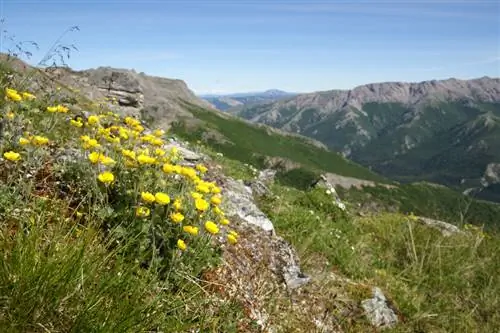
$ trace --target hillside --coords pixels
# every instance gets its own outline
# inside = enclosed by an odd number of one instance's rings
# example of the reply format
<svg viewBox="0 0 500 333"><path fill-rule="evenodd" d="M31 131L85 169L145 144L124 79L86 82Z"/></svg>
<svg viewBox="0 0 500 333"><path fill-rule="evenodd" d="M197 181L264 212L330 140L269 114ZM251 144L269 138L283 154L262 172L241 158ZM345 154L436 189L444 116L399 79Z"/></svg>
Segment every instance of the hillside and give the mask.
<svg viewBox="0 0 500 333"><path fill-rule="evenodd" d="M341 152L347 157L386 176L399 181L425 180L448 185L463 191L468 190L488 199L499 200L496 169L500 159L500 151L496 148L500 135L500 79L485 77L466 81L454 79L416 83L382 83L365 85L346 91L335 90L301 95L285 100L253 106L244 107L236 112L240 117L313 138L322 142L332 149Z"/></svg>
<svg viewBox="0 0 500 333"><path fill-rule="evenodd" d="M244 93L240 93L225 95L207 95L199 96L210 103L219 110L224 111L230 110L234 113L240 107L248 105L252 105L271 102L281 100L285 98L291 97L297 94L274 89L270 89L263 92Z"/></svg>
<svg viewBox="0 0 500 333"><path fill-rule="evenodd" d="M459 205L467 197L435 185L400 187L306 138L259 126L204 107L195 99L187 101L175 95L186 85L118 70L100 69L109 77L136 77L146 99L134 104L121 93L140 93L118 88L114 79L107 90L92 84L93 71L76 74L67 69L48 72L0 64L2 123L0 174L0 249L2 257L0 268L0 332L212 332L245 333L284 332L366 332L384 328L392 332L479 331L496 332L500 327L498 308L500 238L495 230L500 216L500 205L470 200ZM143 104L151 106L158 91L165 93L155 101L170 101L176 117L161 102L157 113L141 112ZM397 214L397 202L423 216ZM325 184L312 181L326 171ZM453 221L456 225L430 219L426 215ZM360 204L380 206L358 211ZM172 83L162 92L157 85ZM93 94L105 94L101 99L93 99Z"/></svg>

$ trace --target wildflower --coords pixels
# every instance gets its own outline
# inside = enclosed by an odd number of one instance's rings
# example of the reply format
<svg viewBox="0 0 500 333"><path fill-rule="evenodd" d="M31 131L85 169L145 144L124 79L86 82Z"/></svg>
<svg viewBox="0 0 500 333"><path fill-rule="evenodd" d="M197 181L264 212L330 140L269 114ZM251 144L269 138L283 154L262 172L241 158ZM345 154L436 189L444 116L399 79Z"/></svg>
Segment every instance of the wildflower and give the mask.
<svg viewBox="0 0 500 333"><path fill-rule="evenodd" d="M51 113L53 113L57 112L57 107L53 106L49 106L48 108L47 106L47 111Z"/></svg>
<svg viewBox="0 0 500 333"><path fill-rule="evenodd" d="M104 171L98 175L98 180L103 183L107 185L108 184L112 183L114 181L114 177L113 173L112 173L108 171Z"/></svg>
<svg viewBox="0 0 500 333"><path fill-rule="evenodd" d="M179 223L183 221L184 219L184 215L178 212L177 212L170 214L170 216L171 220L175 223Z"/></svg>
<svg viewBox="0 0 500 333"><path fill-rule="evenodd" d="M154 158L144 154L142 154L137 157L137 162L138 160L139 164L154 164L156 162L156 158Z"/></svg>
<svg viewBox="0 0 500 333"><path fill-rule="evenodd" d="M174 209L179 211L180 210L182 209L182 203L181 199L178 198L174 200L173 205Z"/></svg>
<svg viewBox="0 0 500 333"><path fill-rule="evenodd" d="M196 188L197 191L203 193L210 193L210 190L207 184L203 183L201 183L197 185Z"/></svg>
<svg viewBox="0 0 500 333"><path fill-rule="evenodd" d="M27 100L31 100L36 99L36 96L32 94L27 92L23 92L22 95L23 98Z"/></svg>
<svg viewBox="0 0 500 333"><path fill-rule="evenodd" d="M148 217L150 214L150 209L146 207L141 206L136 208L136 212L135 212L137 217Z"/></svg>
<svg viewBox="0 0 500 333"><path fill-rule="evenodd" d="M101 163L106 166L110 166L115 164L116 163L112 158L107 156L101 155L100 160Z"/></svg>
<svg viewBox="0 0 500 333"><path fill-rule="evenodd" d="M216 206L220 204L221 204L222 201L220 196L219 195L216 195L212 196L210 200L212 204Z"/></svg>
<svg viewBox="0 0 500 333"><path fill-rule="evenodd" d="M157 146L162 146L164 143L162 139L158 138L154 138L151 140L151 144Z"/></svg>
<svg viewBox="0 0 500 333"><path fill-rule="evenodd" d="M123 149L122 151L122 155L131 159L135 160L136 157L136 153L135 152L131 150Z"/></svg>
<svg viewBox="0 0 500 333"><path fill-rule="evenodd" d="M223 219L219 222L223 225L229 225L230 223L231 222L227 219L225 218Z"/></svg>
<svg viewBox="0 0 500 333"><path fill-rule="evenodd" d="M133 127L139 125L140 123L137 119L127 116L124 120L126 124L130 126L131 127Z"/></svg>
<svg viewBox="0 0 500 333"><path fill-rule="evenodd" d="M155 150L155 154L156 156L160 156L160 157L165 155L166 153L163 149L157 148Z"/></svg>
<svg viewBox="0 0 500 333"><path fill-rule="evenodd" d="M81 136L80 137L81 141L86 142L92 139L87 135L83 135Z"/></svg>
<svg viewBox="0 0 500 333"><path fill-rule="evenodd" d="M193 199L201 199L203 197L202 194L195 192L191 192L191 195Z"/></svg>
<svg viewBox="0 0 500 333"><path fill-rule="evenodd" d="M219 194L221 191L220 187L219 187L215 185L213 185L211 189L211 193L215 194Z"/></svg>
<svg viewBox="0 0 500 333"><path fill-rule="evenodd" d="M87 121L89 125L95 125L99 123L99 117L94 115L90 115L92 116L89 116Z"/></svg>
<svg viewBox="0 0 500 333"><path fill-rule="evenodd" d="M19 144L22 145L28 145L30 142L31 141L23 137L22 137L20 138L19 139Z"/></svg>
<svg viewBox="0 0 500 333"><path fill-rule="evenodd" d="M208 169L203 165L202 164L198 164L197 166L196 164L196 168L200 173L204 174L203 173L207 172Z"/></svg>
<svg viewBox="0 0 500 333"><path fill-rule="evenodd" d="M165 131L161 129L157 129L152 133L157 137L161 137L165 132Z"/></svg>
<svg viewBox="0 0 500 333"><path fill-rule="evenodd" d="M198 235L199 229L198 227L188 225L183 227L183 231L190 234L194 236Z"/></svg>
<svg viewBox="0 0 500 333"><path fill-rule="evenodd" d="M229 234L233 235L234 237L238 237L239 236L237 232L233 230L232 230L228 232L230 233Z"/></svg>
<svg viewBox="0 0 500 333"><path fill-rule="evenodd" d="M169 202L170 204L170 198L167 194L160 192L159 192L155 194L155 198L157 203L161 205L167 205Z"/></svg>
<svg viewBox="0 0 500 333"><path fill-rule="evenodd" d="M83 146L84 149L88 149L100 147L100 145L96 139L89 139L88 141L84 141Z"/></svg>
<svg viewBox="0 0 500 333"><path fill-rule="evenodd" d="M177 243L177 247L181 250L183 251L186 250L187 247L184 241L180 239L178 239Z"/></svg>
<svg viewBox="0 0 500 333"><path fill-rule="evenodd" d="M101 155L99 152L93 152L88 155L88 159L94 164L95 164L100 161L99 160Z"/></svg>
<svg viewBox="0 0 500 333"><path fill-rule="evenodd" d="M20 160L21 158L20 154L13 151L8 151L3 154L4 158L10 161L15 161L13 162Z"/></svg>
<svg viewBox="0 0 500 333"><path fill-rule="evenodd" d="M8 119L12 120L15 116L15 114L11 111L7 113L6 116Z"/></svg>
<svg viewBox="0 0 500 333"><path fill-rule="evenodd" d="M224 212L217 206L216 205L213 209L213 212L217 215L224 216Z"/></svg>
<svg viewBox="0 0 500 333"><path fill-rule="evenodd" d="M71 125L75 127L79 128L83 126L83 123L80 118L76 120L71 119L70 122Z"/></svg>
<svg viewBox="0 0 500 333"><path fill-rule="evenodd" d="M228 234L227 237L227 239L229 243L234 245L235 244L237 243L237 239L234 235L230 234Z"/></svg>
<svg viewBox="0 0 500 333"><path fill-rule="evenodd" d="M22 98L20 94L15 90L10 88L6 88L5 91L6 96L5 96L7 100L9 100L17 102L22 101Z"/></svg>
<svg viewBox="0 0 500 333"><path fill-rule="evenodd" d="M146 202L148 203L152 203L155 202L155 197L152 193L148 192L142 192L141 195L141 199Z"/></svg>
<svg viewBox="0 0 500 333"><path fill-rule="evenodd" d="M211 221L207 221L205 224L205 229L210 233L215 235L216 234L219 232L219 228L218 227L215 223Z"/></svg>
<svg viewBox="0 0 500 333"><path fill-rule="evenodd" d="M40 146L48 144L49 140L48 138L41 136L34 136L32 140L32 144Z"/></svg>
<svg viewBox="0 0 500 333"><path fill-rule="evenodd" d="M55 112L62 113L67 113L69 110L70 109L65 106L61 105L56 105L58 106L51 106L47 107L47 111L51 113L57 113Z"/></svg>

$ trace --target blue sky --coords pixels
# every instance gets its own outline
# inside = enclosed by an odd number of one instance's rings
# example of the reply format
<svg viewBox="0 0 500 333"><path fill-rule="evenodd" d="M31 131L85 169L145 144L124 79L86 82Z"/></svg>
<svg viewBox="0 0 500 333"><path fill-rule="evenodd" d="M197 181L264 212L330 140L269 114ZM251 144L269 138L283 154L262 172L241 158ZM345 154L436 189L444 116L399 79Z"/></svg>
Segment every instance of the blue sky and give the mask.
<svg viewBox="0 0 500 333"><path fill-rule="evenodd" d="M438 0L400 1L347 1L224 0L134 0L111 1L107 0L0 0L0 14L5 20L4 27L19 40L35 40L40 46L40 51L32 50L34 54L31 63L37 63L61 33L71 26L78 26L80 31L67 34L62 42L76 45L80 51L73 53L68 63L72 68L81 69L103 66L131 68L153 75L183 79L197 93L257 91L273 88L299 92L335 89L348 89L365 83L391 81L419 81L453 77L465 79L485 76L500 77L500 0L442 1ZM2 44L2 52L10 45L5 39Z"/></svg>

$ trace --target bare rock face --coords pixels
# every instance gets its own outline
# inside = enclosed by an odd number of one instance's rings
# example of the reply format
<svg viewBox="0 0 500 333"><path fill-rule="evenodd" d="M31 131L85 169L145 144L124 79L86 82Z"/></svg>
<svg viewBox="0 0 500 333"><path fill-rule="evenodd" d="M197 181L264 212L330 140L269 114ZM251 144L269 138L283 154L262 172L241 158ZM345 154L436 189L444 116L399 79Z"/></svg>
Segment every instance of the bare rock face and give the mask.
<svg viewBox="0 0 500 333"><path fill-rule="evenodd" d="M452 224L445 222L428 218L424 217L417 217L417 221L441 232L443 236L450 236L454 234L461 233L463 232L456 226Z"/></svg>
<svg viewBox="0 0 500 333"><path fill-rule="evenodd" d="M373 287L373 297L369 299L362 301L362 306L368 319L369 319L373 326L382 328L391 327L395 325L398 321L398 317L395 312L391 307L382 291L377 287Z"/></svg>

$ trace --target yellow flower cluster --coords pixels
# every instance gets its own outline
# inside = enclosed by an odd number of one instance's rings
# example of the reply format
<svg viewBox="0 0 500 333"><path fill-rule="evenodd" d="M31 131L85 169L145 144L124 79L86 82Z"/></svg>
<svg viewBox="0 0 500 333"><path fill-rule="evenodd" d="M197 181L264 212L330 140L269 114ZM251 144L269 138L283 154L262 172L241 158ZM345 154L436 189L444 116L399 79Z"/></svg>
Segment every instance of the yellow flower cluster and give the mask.
<svg viewBox="0 0 500 333"><path fill-rule="evenodd" d="M177 247L183 251L188 250L191 237L225 234L229 244L237 243L237 233L228 229L230 223L220 206L223 201L221 188L214 182L205 179L209 170L204 164L198 164L193 167L177 164L182 159L176 146L168 148L164 140L165 131L158 129L149 132L138 119L130 116L123 117L112 112L108 112L103 109L98 113L87 117L79 116L67 120L59 119L56 114L66 114L72 112L67 106L56 104L45 108L51 116L51 121L55 119L74 133L73 137L80 138L69 142L77 145L86 152L89 168L95 168L97 181L107 187L112 187L120 181L120 188L135 188L126 192L132 194L138 190L134 214L138 219L161 218L179 227L179 234L186 236L178 240ZM19 146L46 146L51 141L46 137L27 133L18 139ZM28 93L19 93L12 89L6 89L5 96L10 101L32 100L37 97ZM14 151L3 152L4 159L14 162L21 160L21 154ZM133 178L135 183L126 183L129 178ZM56 139L53 144L59 144ZM131 173L137 176L130 177Z"/></svg>

